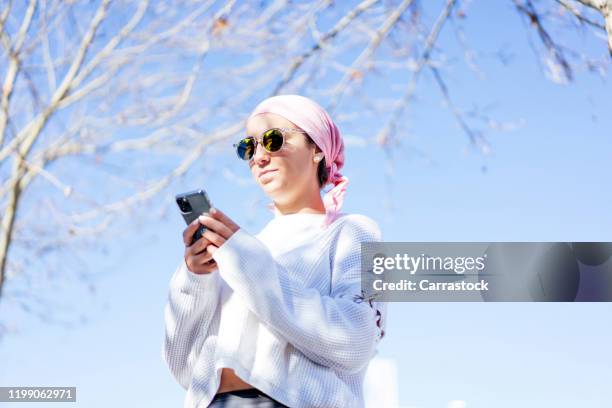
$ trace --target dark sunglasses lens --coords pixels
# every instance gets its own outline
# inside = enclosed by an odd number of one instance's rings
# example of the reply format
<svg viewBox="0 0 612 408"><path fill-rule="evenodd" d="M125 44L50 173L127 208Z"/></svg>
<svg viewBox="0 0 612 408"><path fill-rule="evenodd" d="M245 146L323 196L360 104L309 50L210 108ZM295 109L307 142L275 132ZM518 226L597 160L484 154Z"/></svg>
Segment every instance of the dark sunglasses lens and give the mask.
<svg viewBox="0 0 612 408"><path fill-rule="evenodd" d="M281 131L277 129L271 129L264 134L262 138L264 148L270 152L275 152L281 149L283 142L283 135Z"/></svg>
<svg viewBox="0 0 612 408"><path fill-rule="evenodd" d="M237 149L237 154L241 159L246 160L250 160L254 154L255 148L254 138L246 138L241 140L238 144Z"/></svg>

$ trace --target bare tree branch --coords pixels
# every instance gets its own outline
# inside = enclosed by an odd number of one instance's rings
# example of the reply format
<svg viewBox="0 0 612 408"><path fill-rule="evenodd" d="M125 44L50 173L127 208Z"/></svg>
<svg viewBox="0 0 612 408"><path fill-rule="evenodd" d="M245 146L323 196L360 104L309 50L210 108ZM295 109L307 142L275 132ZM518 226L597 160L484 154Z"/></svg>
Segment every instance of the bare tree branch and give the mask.
<svg viewBox="0 0 612 408"><path fill-rule="evenodd" d="M276 95L286 84L290 82L297 71L303 64L308 59L317 51L324 48L328 42L332 40L335 37L362 13L378 1L379 0L365 0L352 9L337 22L335 26L319 39L317 41L310 49L298 56L294 57L293 61L283 76L282 80L273 91L271 95Z"/></svg>
<svg viewBox="0 0 612 408"><path fill-rule="evenodd" d="M381 145L386 145L389 141L390 135L397 128L397 123L413 97L422 69L428 64L431 53L440 33L450 14L455 4L455 0L447 0L445 6L433 25L425 41L424 49L418 59L410 80L407 86L404 94L401 100L397 102L395 107L386 126L379 132L378 138Z"/></svg>
<svg viewBox="0 0 612 408"><path fill-rule="evenodd" d="M579 9L575 5L571 3L567 0L556 0L559 4L563 6L566 10L570 11L580 22L587 24L591 26L605 31L605 26L597 22L590 19L581 13Z"/></svg>
<svg viewBox="0 0 612 408"><path fill-rule="evenodd" d="M611 58L612 56L612 0L575 0L580 3L597 11L602 15L605 21L605 28L607 32L608 40L608 48ZM574 12L575 8L569 6L570 11ZM583 20L583 18L576 16L580 19ZM589 20L584 19L585 22Z"/></svg>
<svg viewBox="0 0 612 408"><path fill-rule="evenodd" d="M4 31L4 25L10 9L10 3L0 17L0 34L6 47L10 62L6 74L2 89L2 95L0 103L0 148L3 144L5 131L9 118L9 104L16 78L18 73L20 61L19 54L25 40L26 35L29 29L36 6L36 0L31 0L27 9L18 33L16 38L13 44L10 43L10 39ZM0 284L1 282L1 274L0 276Z"/></svg>
<svg viewBox="0 0 612 408"><path fill-rule="evenodd" d="M363 75L360 71L363 64L370 59L383 40L389 33L401 16L411 4L413 0L404 0L387 18L381 27L375 33L366 49L364 49L351 66L348 72L336 86L333 91L332 101L327 108L333 113L337 106L349 83L355 78Z"/></svg>
<svg viewBox="0 0 612 408"><path fill-rule="evenodd" d="M519 11L527 16L532 26L535 27L542 42L547 49L551 58L550 62L562 68L563 76L567 81L573 80L573 74L571 65L566 56L563 47L557 44L544 26L540 15L536 10L531 0L527 0L524 4L519 1L521 0L514 0L514 4Z"/></svg>
<svg viewBox="0 0 612 408"><path fill-rule="evenodd" d="M98 28L106 16L110 0L104 0L91 21L88 31L82 40L80 46L74 59L60 86L56 89L47 107L31 121L24 128L11 142L0 151L0 163L17 148L21 157L26 156L46 123L48 118L58 109L60 102L69 90L73 84L72 82L81 66Z"/></svg>
<svg viewBox="0 0 612 408"><path fill-rule="evenodd" d="M0 300L2 291L7 255L20 196L22 191L20 187L20 180L26 171L25 158L44 126L48 118L56 108L57 103L69 88L71 82L81 65L98 28L105 16L110 0L104 0L91 21L90 27L82 42L74 61L60 86L55 92L48 108L24 129L23 134L25 135L23 143L19 143L18 155L15 159L12 169L8 202L2 217L0 233ZM25 29L23 23L20 32L26 31L29 26L31 19L27 14L32 14L35 1L31 1L24 21L29 20ZM16 44L17 50L23 43L23 39L20 34L17 38ZM20 140L19 136L13 140Z"/></svg>

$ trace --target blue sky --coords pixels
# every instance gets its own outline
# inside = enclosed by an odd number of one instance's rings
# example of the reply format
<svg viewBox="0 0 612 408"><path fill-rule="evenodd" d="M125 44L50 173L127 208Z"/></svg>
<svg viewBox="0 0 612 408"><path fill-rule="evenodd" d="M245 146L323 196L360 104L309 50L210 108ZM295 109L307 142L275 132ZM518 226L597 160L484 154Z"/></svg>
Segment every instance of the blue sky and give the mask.
<svg viewBox="0 0 612 408"><path fill-rule="evenodd" d="M412 135L392 152L393 175L390 183L384 182L389 159L381 149L348 145L344 173L351 179L344 211L363 213L379 221L386 241L612 241L612 188L612 110L610 78L579 72L575 82L562 87L545 79L528 44L523 25L510 5L496 6L484 1L472 3L465 33L473 49L490 54L502 47L513 57L507 66L486 55L477 60L486 77L480 80L459 61L448 71L451 93L460 107L493 105L488 113L496 119L523 124L513 132L487 132L494 153L486 158L469 149L467 139L444 106L429 74L425 74L418 91L419 98L404 124ZM612 327L609 323L611 304L390 303L387 335L380 347L380 355L396 362L401 407L444 408L449 400L464 400L468 408L509 407L610 407L612 392L608 384L612 375ZM109 254L79 253L99 276L96 294L70 293L70 299L90 320L73 330L45 324L33 317L18 322L21 332L6 339L0 349L0 385L77 385L78 405L90 408L114 406L180 407L185 393L170 375L159 355L163 337L163 313L168 281L182 257L181 231L185 227L168 194L164 198L171 204L165 217L139 226L139 230L108 242ZM238 188L226 175L230 174L249 181L247 165L237 160L228 145L205 157L208 174L197 168L171 189L175 193L203 186L215 204L249 232L257 233L272 216L265 208L267 200L252 181ZM605 44L591 36L567 33L569 39L589 53L601 55ZM381 125L369 119L342 129L345 134L366 138ZM428 153L435 165L410 154L410 145ZM446 29L441 41L455 56L458 52ZM2 306L0 319L11 320L11 308Z"/></svg>

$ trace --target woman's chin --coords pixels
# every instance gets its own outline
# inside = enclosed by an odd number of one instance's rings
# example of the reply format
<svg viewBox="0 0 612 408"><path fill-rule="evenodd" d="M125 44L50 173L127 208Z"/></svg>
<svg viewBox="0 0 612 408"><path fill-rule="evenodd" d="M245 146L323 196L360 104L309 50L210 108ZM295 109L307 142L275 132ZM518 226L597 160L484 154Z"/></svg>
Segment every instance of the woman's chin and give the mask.
<svg viewBox="0 0 612 408"><path fill-rule="evenodd" d="M262 183L262 182L259 183L264 192L269 193L270 193L279 189L280 185L278 181L273 179Z"/></svg>

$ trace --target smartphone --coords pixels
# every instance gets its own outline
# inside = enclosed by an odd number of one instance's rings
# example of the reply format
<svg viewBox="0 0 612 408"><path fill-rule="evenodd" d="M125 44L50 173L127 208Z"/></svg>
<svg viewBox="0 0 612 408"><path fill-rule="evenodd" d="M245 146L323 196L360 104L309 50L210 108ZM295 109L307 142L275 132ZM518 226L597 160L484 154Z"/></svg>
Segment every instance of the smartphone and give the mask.
<svg viewBox="0 0 612 408"><path fill-rule="evenodd" d="M206 193L203 189L199 189L176 195L175 199L181 213L187 225L188 225L201 215L205 213L208 213L211 207L211 203ZM192 239L192 243L201 238L203 233L206 229L205 225L201 225L194 234Z"/></svg>

